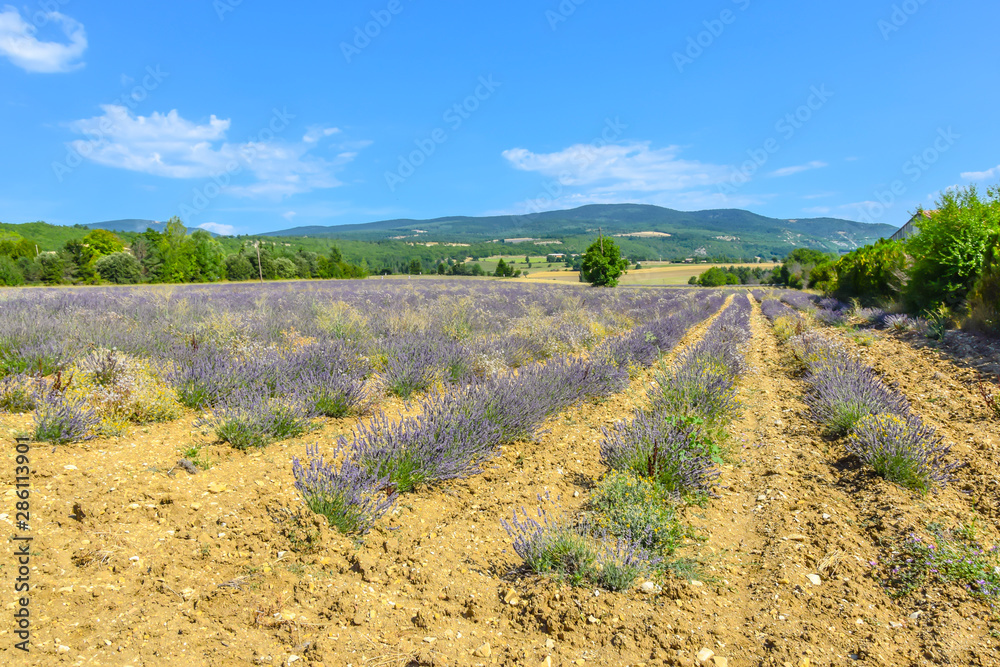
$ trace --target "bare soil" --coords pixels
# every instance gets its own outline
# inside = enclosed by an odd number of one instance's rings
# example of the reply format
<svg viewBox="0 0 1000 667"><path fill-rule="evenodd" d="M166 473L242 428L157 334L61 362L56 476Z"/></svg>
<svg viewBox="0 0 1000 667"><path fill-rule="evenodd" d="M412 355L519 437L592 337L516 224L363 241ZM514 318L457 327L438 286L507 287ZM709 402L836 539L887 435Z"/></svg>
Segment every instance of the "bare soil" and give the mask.
<svg viewBox="0 0 1000 667"><path fill-rule="evenodd" d="M824 439L802 402L803 383L757 310L747 357L754 370L740 388L745 415L731 426L733 463L724 467L716 498L685 513L700 535L682 553L696 562L688 578L659 579L657 592L608 593L524 574L500 521L522 506L532 510L546 492L568 513L577 512L603 470L598 460L601 428L627 416L644 401L650 373L636 379L629 390L600 403L577 406L552 419L538 440L509 447L484 476L412 493L363 540L347 539L304 510L291 473L291 461L314 442L326 448L356 420L331 420L305 437L245 453L211 443L211 435L195 427L196 416L83 445L32 447L32 652L15 651L10 614L0 626L0 663L43 665L459 665L847 665L1000 665L996 612L958 586L929 586L897 601L882 586L884 556L892 543L934 521L953 526L977 516L984 542L997 544L1000 503L997 422L991 421L975 391L976 372L935 351L882 332L857 352L909 397L916 411L940 430L965 466L946 490L917 496L868 473L845 454L841 443ZM197 445L212 466L193 475L175 466L184 449ZM3 521L13 523L13 445L8 450ZM10 431L27 428L31 417L4 415L0 421ZM12 582L13 543L9 542L0 574ZM681 346L702 336L704 324L691 332ZM400 401L386 408L398 414L407 408ZM13 610L11 588L3 601Z"/></svg>

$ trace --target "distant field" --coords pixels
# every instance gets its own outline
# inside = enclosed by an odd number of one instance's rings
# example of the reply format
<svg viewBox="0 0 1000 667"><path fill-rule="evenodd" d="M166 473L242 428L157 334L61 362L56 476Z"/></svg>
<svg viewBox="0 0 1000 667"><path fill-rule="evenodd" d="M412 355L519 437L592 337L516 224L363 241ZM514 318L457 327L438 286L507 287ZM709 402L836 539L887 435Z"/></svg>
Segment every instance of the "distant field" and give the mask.
<svg viewBox="0 0 1000 667"><path fill-rule="evenodd" d="M713 266L734 266L730 264L719 264L677 265L670 265L639 269L631 269L620 281L620 285L686 285L692 276L698 276ZM572 271L564 270L560 271L531 271L526 280L533 281L566 282L579 282L579 273ZM772 263L761 263L759 264L744 264L735 266L750 266L771 269L780 265Z"/></svg>

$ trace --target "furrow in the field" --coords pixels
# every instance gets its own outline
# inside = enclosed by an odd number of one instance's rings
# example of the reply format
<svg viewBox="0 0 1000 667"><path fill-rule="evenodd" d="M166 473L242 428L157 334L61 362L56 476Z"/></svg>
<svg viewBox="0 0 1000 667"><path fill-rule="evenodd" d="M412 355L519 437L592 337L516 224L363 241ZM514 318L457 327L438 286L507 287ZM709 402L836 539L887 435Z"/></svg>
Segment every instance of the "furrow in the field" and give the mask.
<svg viewBox="0 0 1000 667"><path fill-rule="evenodd" d="M758 309L754 318L755 338L749 355L759 374L747 387L747 417L733 429L743 441L742 465L726 470L721 481L723 491L706 512L704 524L711 532L706 544L716 550L719 587L703 596L706 605L715 602L717 640L731 647L735 665L825 665L860 659L895 656L896 648L884 628L901 621L893 603L869 577L867 561L878 551L856 524L853 504L847 493L836 485L838 456L827 451L816 427L806 418L800 385L788 375L788 366Z"/></svg>
<svg viewBox="0 0 1000 667"><path fill-rule="evenodd" d="M929 539L930 528L936 524L946 530L974 527L975 540L982 544L1000 545L997 518L1000 507L1000 468L997 456L996 424L984 408L971 376L930 350L917 350L887 335L867 340L865 346L853 345L854 351L900 391L953 449L949 458L963 462L952 482L922 497L859 469L845 469L845 480L856 490L852 497L873 540L881 545L878 574L888 579L895 564L888 558L914 535ZM959 582L946 585L930 581L898 601L899 614L916 634L917 653L951 664L1000 664L996 640L1000 626L990 601L974 595Z"/></svg>

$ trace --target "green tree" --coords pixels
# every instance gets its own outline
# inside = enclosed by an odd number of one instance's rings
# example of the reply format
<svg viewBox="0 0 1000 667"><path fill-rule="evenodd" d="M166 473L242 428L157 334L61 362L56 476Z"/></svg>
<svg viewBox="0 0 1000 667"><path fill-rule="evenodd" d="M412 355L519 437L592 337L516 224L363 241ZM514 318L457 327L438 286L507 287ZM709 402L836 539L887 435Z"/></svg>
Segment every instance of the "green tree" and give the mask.
<svg viewBox="0 0 1000 667"><path fill-rule="evenodd" d="M712 267L702 273L698 280L698 284L705 287L716 287L724 285L740 284L740 278L734 273L719 267Z"/></svg>
<svg viewBox="0 0 1000 667"><path fill-rule="evenodd" d="M421 275L423 271L422 270L422 265L420 259L414 259L410 261L408 269L408 273L412 275Z"/></svg>
<svg viewBox="0 0 1000 667"><path fill-rule="evenodd" d="M612 239L603 237L593 242L586 252L580 266L581 281L590 283L595 286L613 287L617 285L622 274L627 272L629 262L621 256L618 246Z"/></svg>
<svg viewBox="0 0 1000 667"><path fill-rule="evenodd" d="M215 282L221 280L225 273L225 253L220 243L211 236L207 231L199 229L184 239L182 247L183 253L190 258L187 264L189 271L187 279L192 282Z"/></svg>
<svg viewBox="0 0 1000 667"><path fill-rule="evenodd" d="M38 257L38 261L41 266L41 281L46 284L51 285L61 284L64 282L65 262L64 258L60 254L53 252L47 252L42 254Z"/></svg>
<svg viewBox="0 0 1000 667"><path fill-rule="evenodd" d="M140 282L142 277L141 266L138 260L131 254L124 252L117 252L99 258L95 264L96 271L100 274L101 278L109 282L117 284L135 284Z"/></svg>
<svg viewBox="0 0 1000 667"><path fill-rule="evenodd" d="M120 252L124 249L124 245L121 239L111 231L97 228L82 238L83 243L90 247L93 253L98 257Z"/></svg>
<svg viewBox="0 0 1000 667"><path fill-rule="evenodd" d="M241 253L237 253L226 258L225 262L226 274L229 281L245 281L255 278L254 273L254 268L247 256Z"/></svg>
<svg viewBox="0 0 1000 667"><path fill-rule="evenodd" d="M297 267L293 261L284 257L279 257L274 260L276 277L280 279L289 279L297 277Z"/></svg>
<svg viewBox="0 0 1000 667"><path fill-rule="evenodd" d="M93 249L86 244L80 239L73 239L66 242L60 254L64 260L65 271L69 274L73 282L80 284L96 283L98 278L94 265L97 256Z"/></svg>
<svg viewBox="0 0 1000 667"><path fill-rule="evenodd" d="M929 310L943 304L949 307L960 306L981 277L990 238L1000 229L1000 190L991 189L986 198L981 199L976 187L944 191L937 203L937 210L923 216L917 223L920 232L906 240L906 249L914 260L905 299L912 310Z"/></svg>
<svg viewBox="0 0 1000 667"><path fill-rule="evenodd" d="M26 282L23 273L17 263L12 258L5 255L0 255L0 285L11 286L17 286L22 285Z"/></svg>

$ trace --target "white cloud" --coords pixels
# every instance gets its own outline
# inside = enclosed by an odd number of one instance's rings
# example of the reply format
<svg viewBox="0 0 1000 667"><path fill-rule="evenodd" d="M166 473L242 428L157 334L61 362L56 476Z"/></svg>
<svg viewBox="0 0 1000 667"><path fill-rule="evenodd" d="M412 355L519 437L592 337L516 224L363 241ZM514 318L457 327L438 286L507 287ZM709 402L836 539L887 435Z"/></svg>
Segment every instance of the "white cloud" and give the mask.
<svg viewBox="0 0 1000 667"><path fill-rule="evenodd" d="M805 164L786 167L784 168L778 169L770 173L770 176L775 177L784 177L793 175L807 171L822 168L828 166L827 163L819 161L812 161Z"/></svg>
<svg viewBox="0 0 1000 667"><path fill-rule="evenodd" d="M979 172L967 172L961 173L961 177L966 180L979 181L989 180L1000 174L1000 164L998 166L988 170Z"/></svg>
<svg viewBox="0 0 1000 667"><path fill-rule="evenodd" d="M310 127L307 132L303 137L303 141L307 143L316 143L321 139L341 132L340 128L326 128L315 126L317 127Z"/></svg>
<svg viewBox="0 0 1000 667"><path fill-rule="evenodd" d="M313 142L290 142L274 139L236 144L225 141L232 122L212 115L207 122L201 124L184 119L175 109L165 114L155 112L148 116L136 116L123 105L104 105L103 115L74 122L70 126L74 131L87 137L70 143L71 148L85 158L102 165L169 178L189 179L229 176L233 183L224 189L233 196L278 198L341 185L334 173L354 159L356 152L341 152L329 160L309 153L318 146Z"/></svg>
<svg viewBox="0 0 1000 667"><path fill-rule="evenodd" d="M677 191L717 184L725 180L729 172L725 167L678 159L679 147L671 146L660 149L651 149L651 141L607 145L599 148L588 144L577 144L557 153L539 154L520 148L503 151L503 157L519 170L536 172L559 179L566 186L592 186L596 192L624 191L647 192L673 190Z"/></svg>
<svg viewBox="0 0 1000 667"><path fill-rule="evenodd" d="M29 72L48 73L68 72L83 67L84 63L79 61L87 47L87 38L84 26L75 20L58 12L48 12L40 11L35 14L35 19L44 25L50 23L57 25L68 39L68 43L40 41L37 37L37 28L23 19L18 9L6 4L0 14L0 55L6 56L13 64Z"/></svg>
<svg viewBox="0 0 1000 667"><path fill-rule="evenodd" d="M297 214L295 211L289 211L282 214L282 217L288 221L290 223Z"/></svg>
<svg viewBox="0 0 1000 667"><path fill-rule="evenodd" d="M236 228L231 225L223 224L212 222L207 222L198 226L198 228L224 236L231 236L236 232Z"/></svg>
<svg viewBox="0 0 1000 667"><path fill-rule="evenodd" d="M578 144L554 153L539 154L520 147L504 151L502 155L515 169L540 173L548 179L536 197L515 204L512 210L501 211L496 214L519 214L605 203L644 203L683 209L713 208L751 205L761 203L761 197L748 195L725 195L712 188L728 181L731 171L728 167L679 158L680 147L653 148L650 141L610 144L600 147L588 144Z"/></svg>

